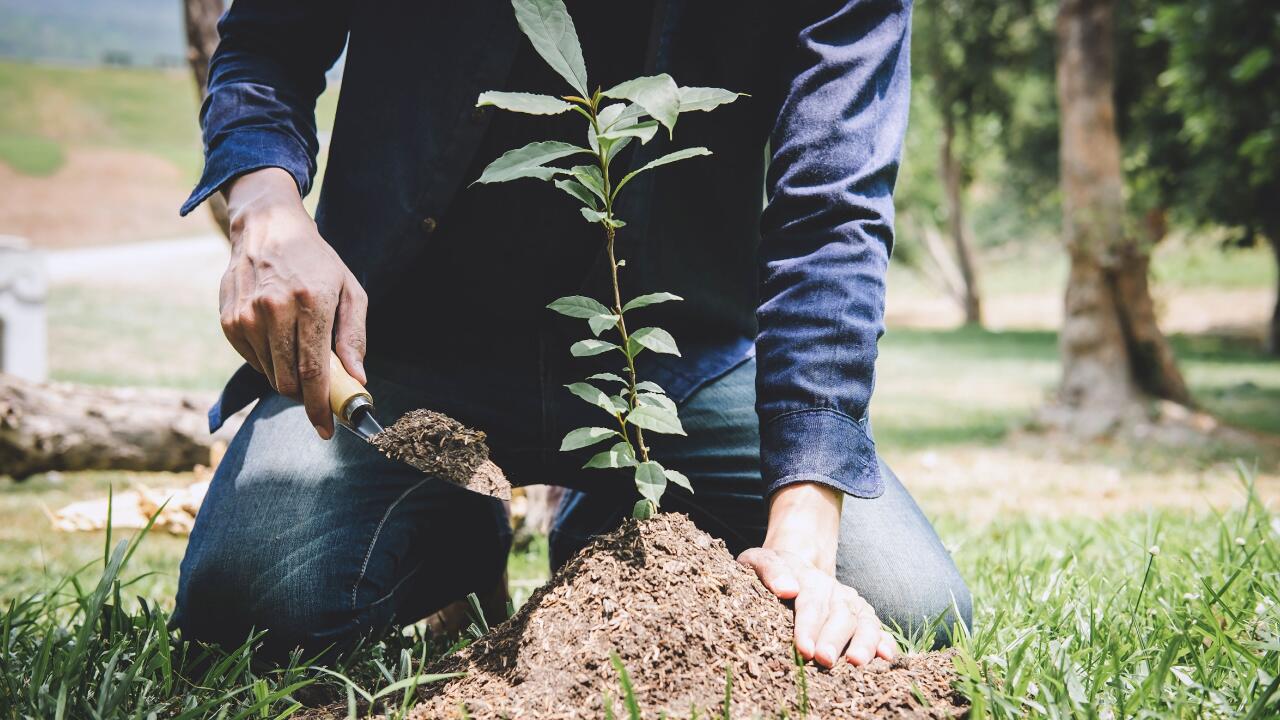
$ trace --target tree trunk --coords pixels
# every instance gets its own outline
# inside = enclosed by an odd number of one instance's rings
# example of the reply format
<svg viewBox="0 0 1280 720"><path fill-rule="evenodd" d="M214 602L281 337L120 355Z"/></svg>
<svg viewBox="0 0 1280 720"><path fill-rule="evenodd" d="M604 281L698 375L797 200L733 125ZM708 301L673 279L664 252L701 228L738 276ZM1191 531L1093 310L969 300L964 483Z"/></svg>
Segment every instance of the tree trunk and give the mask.
<svg viewBox="0 0 1280 720"><path fill-rule="evenodd" d="M1060 340L1063 374L1058 398L1067 428L1084 436L1100 436L1143 414L1145 397L1153 395L1186 403L1187 390L1164 338L1157 325L1148 283L1149 246L1125 237L1121 154L1113 103L1113 6L1111 0L1062 0L1057 19L1057 89L1060 115L1060 149L1064 241L1071 261Z"/></svg>
<svg viewBox="0 0 1280 720"><path fill-rule="evenodd" d="M217 23L224 10L223 0L183 0L185 29L187 44L187 58L195 80L199 97L202 102L207 93L210 60L219 42ZM213 193L206 203L223 235L229 239L229 216L225 200L221 193Z"/></svg>
<svg viewBox="0 0 1280 720"><path fill-rule="evenodd" d="M1266 349L1269 354L1280 357L1280 228L1267 228L1267 239L1272 249L1276 261L1277 279L1277 286L1276 299L1266 337Z"/></svg>
<svg viewBox="0 0 1280 720"><path fill-rule="evenodd" d="M944 112L944 132L940 155L940 170L944 184L947 205L948 229L953 244L957 267L962 281L962 295L958 298L964 313L966 325L982 325L982 316L980 295L972 251L964 228L963 205L964 182L961 169L955 155L954 143L955 137L954 120Z"/></svg>
<svg viewBox="0 0 1280 720"><path fill-rule="evenodd" d="M1114 278L1119 312L1129 348L1132 371L1139 388L1148 395L1186 405L1192 405L1190 393L1180 372L1171 346L1159 328L1149 283L1152 250L1164 237L1167 231L1167 215L1163 207L1148 211L1144 219L1146 238L1137 242L1126 242L1122 244L1114 273Z"/></svg>
<svg viewBox="0 0 1280 720"><path fill-rule="evenodd" d="M233 429L220 432L216 437L209 434L205 412L212 398L168 390L87 387L62 383L31 383L0 372L0 473L20 480L37 473L52 471L113 470L156 471L183 471L210 463L210 449Z"/></svg>

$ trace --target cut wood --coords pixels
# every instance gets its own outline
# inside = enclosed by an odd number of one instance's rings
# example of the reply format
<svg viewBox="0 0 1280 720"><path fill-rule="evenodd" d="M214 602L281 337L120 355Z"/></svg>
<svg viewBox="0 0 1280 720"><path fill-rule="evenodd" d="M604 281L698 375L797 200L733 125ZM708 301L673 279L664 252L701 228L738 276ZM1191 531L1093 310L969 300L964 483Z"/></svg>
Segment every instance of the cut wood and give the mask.
<svg viewBox="0 0 1280 720"><path fill-rule="evenodd" d="M61 383L31 383L0 372L0 476L7 475L19 480L41 472L98 470L183 471L211 463L211 448L234 433L234 428L225 428L216 436L209 434L206 413L213 396L161 389L110 388Z"/></svg>

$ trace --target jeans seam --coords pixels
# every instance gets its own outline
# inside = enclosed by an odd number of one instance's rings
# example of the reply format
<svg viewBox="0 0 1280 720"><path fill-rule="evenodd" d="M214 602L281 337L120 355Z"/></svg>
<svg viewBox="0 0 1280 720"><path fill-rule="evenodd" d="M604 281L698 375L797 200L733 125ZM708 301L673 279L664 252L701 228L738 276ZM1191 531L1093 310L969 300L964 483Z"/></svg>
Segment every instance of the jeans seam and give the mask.
<svg viewBox="0 0 1280 720"><path fill-rule="evenodd" d="M426 563L425 559L417 564L412 571L406 574L382 597L372 602L365 608L366 610L374 608L392 598L396 592L407 581L418 573Z"/></svg>
<svg viewBox="0 0 1280 720"><path fill-rule="evenodd" d="M427 482L431 478L425 478L406 490L390 504L375 529L362 562L358 575L351 592L351 608L354 612L357 608L357 598L358 588L366 576L367 568L382 529L396 507L411 493Z"/></svg>

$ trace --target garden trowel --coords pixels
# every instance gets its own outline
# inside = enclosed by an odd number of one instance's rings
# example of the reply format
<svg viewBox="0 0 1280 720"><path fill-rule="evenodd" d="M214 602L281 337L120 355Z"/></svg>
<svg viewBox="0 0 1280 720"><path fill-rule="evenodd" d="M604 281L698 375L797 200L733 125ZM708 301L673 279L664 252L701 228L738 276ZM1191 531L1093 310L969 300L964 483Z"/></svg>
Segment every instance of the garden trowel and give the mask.
<svg viewBox="0 0 1280 720"><path fill-rule="evenodd" d="M474 492L503 500L511 500L511 486L500 468L489 459L484 434L466 427L445 415L425 410L414 410L407 413L386 432L376 417L373 398L366 388L349 374L336 354L330 353L329 399L332 412L340 425L364 440L391 459L401 461L428 475L442 479Z"/></svg>
<svg viewBox="0 0 1280 720"><path fill-rule="evenodd" d="M331 351L330 360L329 400L332 412L341 425L366 441L371 440L374 435L383 431L383 427L375 417L373 399L370 393L354 378L349 374L336 354Z"/></svg>

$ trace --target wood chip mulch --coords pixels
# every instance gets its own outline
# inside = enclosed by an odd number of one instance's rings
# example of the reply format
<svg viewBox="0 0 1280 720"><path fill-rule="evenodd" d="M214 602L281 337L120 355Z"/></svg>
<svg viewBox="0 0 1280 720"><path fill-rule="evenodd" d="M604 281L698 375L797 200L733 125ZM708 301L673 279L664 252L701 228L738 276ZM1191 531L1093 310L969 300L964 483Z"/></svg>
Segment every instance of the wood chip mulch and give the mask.
<svg viewBox="0 0 1280 720"><path fill-rule="evenodd" d="M500 718L595 719L605 717L605 698L611 698L614 717L626 717L619 677L609 659L615 650L625 665L644 717L688 718L696 708L699 717L720 716L728 667L733 679L732 718L800 716L801 694L807 695L809 718L936 718L964 716L964 701L954 689L951 653L907 656L893 663L877 660L861 670L845 663L828 672L811 664L804 668L807 692L802 694L792 652L792 611L767 591L751 571L735 561L722 542L697 529L684 515L662 514L645 522L628 521L623 527L594 541L531 597L520 611L474 644L431 668L429 672L465 672L466 676L423 689L424 700L410 718Z"/></svg>

